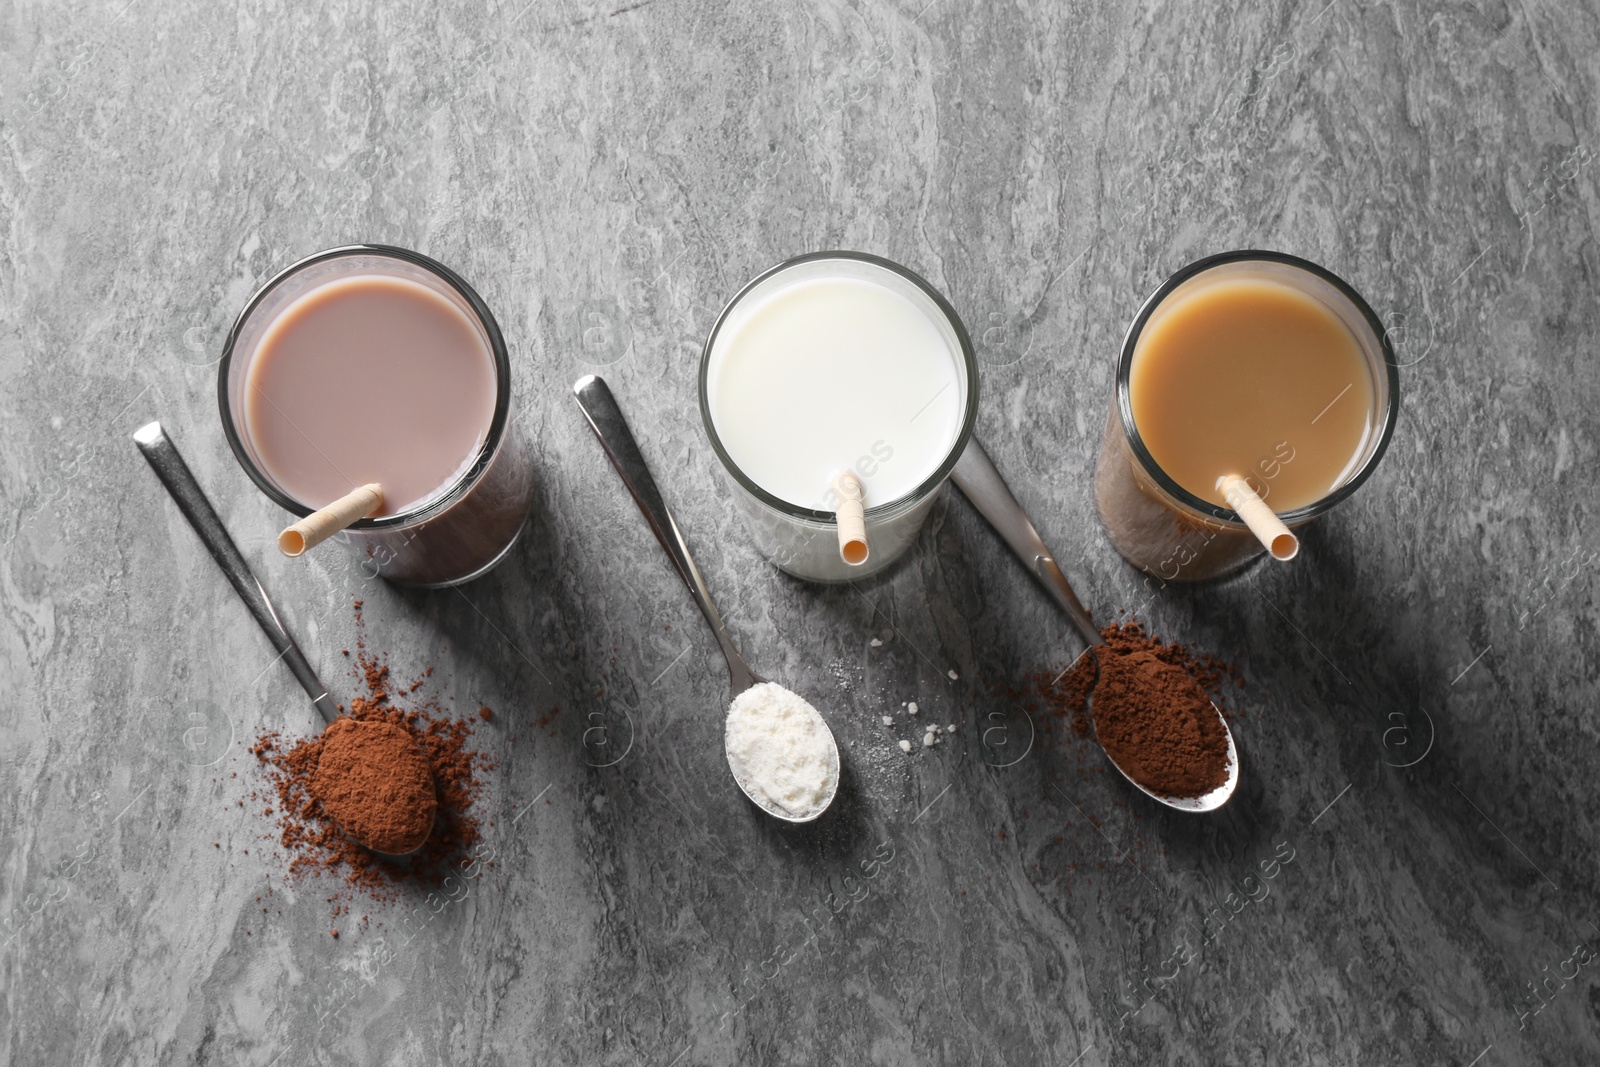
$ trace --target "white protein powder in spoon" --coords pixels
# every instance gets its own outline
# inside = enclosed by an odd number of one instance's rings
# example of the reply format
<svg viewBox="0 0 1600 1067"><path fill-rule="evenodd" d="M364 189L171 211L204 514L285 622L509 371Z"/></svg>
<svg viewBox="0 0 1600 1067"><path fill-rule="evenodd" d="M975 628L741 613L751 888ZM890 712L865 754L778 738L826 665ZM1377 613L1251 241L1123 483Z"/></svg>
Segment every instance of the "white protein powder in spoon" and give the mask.
<svg viewBox="0 0 1600 1067"><path fill-rule="evenodd" d="M827 803L835 790L838 770L837 751L830 731L815 708L797 694L775 683L761 683L737 695L728 709L725 734L726 755L736 778L752 792L766 798L771 805L795 817L809 816Z"/></svg>

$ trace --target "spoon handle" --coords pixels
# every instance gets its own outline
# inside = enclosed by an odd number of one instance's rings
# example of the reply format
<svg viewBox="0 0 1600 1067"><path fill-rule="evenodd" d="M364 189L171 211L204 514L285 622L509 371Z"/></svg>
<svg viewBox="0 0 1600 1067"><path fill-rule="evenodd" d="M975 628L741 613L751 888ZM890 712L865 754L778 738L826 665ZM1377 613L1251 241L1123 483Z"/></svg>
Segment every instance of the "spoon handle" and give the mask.
<svg viewBox="0 0 1600 1067"><path fill-rule="evenodd" d="M1102 643L1100 634L1049 550L976 437L972 437L952 473L953 480L1067 615L1090 649Z"/></svg>
<svg viewBox="0 0 1600 1067"><path fill-rule="evenodd" d="M573 389L579 405L608 458L614 466L657 539L665 550L714 633L728 662L734 692L738 693L760 681L737 650L713 602L708 588L690 554L685 540L663 499L645 460L609 387L599 376L589 375L576 382Z"/></svg>
<svg viewBox="0 0 1600 1067"><path fill-rule="evenodd" d="M152 422L134 432L135 443L213 557L327 723L331 723L339 714L337 707L280 617L178 450L158 422Z"/></svg>

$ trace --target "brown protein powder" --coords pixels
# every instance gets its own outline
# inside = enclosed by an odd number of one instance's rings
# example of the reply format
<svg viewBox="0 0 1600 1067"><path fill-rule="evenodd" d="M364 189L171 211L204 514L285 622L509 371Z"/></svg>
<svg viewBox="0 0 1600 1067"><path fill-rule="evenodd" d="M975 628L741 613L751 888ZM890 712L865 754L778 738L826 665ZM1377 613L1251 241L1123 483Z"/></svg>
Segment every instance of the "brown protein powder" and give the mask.
<svg viewBox="0 0 1600 1067"><path fill-rule="evenodd" d="M427 759L407 730L383 721L359 721L345 716L330 724L322 734L322 752L309 788L325 812L356 839L376 851L392 855L405 855L420 847L432 831L437 803L432 775Z"/></svg>
<svg viewBox="0 0 1600 1067"><path fill-rule="evenodd" d="M1228 781L1227 733L1212 702L1228 679L1244 685L1236 669L1178 644L1166 644L1148 635L1140 622L1108 624L1101 632L1104 643L1096 648L1101 676L1095 686L1095 660L1084 654L1054 687L1058 713L1071 715L1074 732L1086 739L1092 731L1114 761L1151 792L1173 798L1198 798Z"/></svg>

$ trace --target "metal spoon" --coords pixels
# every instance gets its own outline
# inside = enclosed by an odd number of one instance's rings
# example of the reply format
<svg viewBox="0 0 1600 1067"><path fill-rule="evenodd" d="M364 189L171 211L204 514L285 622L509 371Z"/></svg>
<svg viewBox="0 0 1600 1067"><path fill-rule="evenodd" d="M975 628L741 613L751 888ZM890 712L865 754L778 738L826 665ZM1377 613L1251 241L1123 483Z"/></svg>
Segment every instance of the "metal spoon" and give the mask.
<svg viewBox="0 0 1600 1067"><path fill-rule="evenodd" d="M609 388L600 377L589 375L576 382L573 389L584 415L656 537L666 551L713 632L728 663L732 691L735 696L766 680L755 673L735 646L688 549L687 544L663 498ZM821 724L829 741L833 787L818 808L797 816L777 806L734 773L735 780L748 798L769 815L789 822L802 823L816 819L829 807L836 793L839 777L839 756L836 742L824 719Z"/></svg>
<svg viewBox="0 0 1600 1067"><path fill-rule="evenodd" d="M1097 650L1104 641L1050 552L976 437L972 437L951 476L955 483L1000 535L1057 604L1064 610L1095 662L1097 685L1100 665ZM1206 812L1218 809L1233 795L1239 779L1239 761L1234 739L1219 711L1218 718L1227 737L1227 782L1198 798L1173 798L1150 791L1107 754L1109 760L1131 784L1164 805L1180 811Z"/></svg>
<svg viewBox="0 0 1600 1067"><path fill-rule="evenodd" d="M186 518L304 690L327 725L340 716L338 707L288 630L178 450L158 421L152 421L133 433L135 443ZM347 836L380 855L411 855L380 852L342 828Z"/></svg>

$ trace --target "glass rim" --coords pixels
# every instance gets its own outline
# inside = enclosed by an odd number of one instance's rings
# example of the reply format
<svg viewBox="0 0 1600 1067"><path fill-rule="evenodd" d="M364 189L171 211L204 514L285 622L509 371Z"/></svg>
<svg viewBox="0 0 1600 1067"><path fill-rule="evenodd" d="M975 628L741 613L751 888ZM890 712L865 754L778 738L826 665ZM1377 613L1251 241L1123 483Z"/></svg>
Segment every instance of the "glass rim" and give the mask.
<svg viewBox="0 0 1600 1067"><path fill-rule="evenodd" d="M1322 515L1354 493L1372 473L1386 451L1398 419L1400 401L1398 367L1386 328L1362 296L1346 281L1328 269L1297 256L1272 250L1248 249L1215 254L1190 263L1172 274L1147 298L1126 331L1115 380L1115 399L1126 441L1141 467L1172 499L1208 518L1243 528L1245 524L1235 510L1199 498L1177 483L1153 458L1134 424L1130 388L1132 360L1144 327L1157 308L1183 283L1215 267L1238 263L1257 262L1274 263L1302 270L1329 284L1357 310L1378 343L1387 381L1387 404L1381 408L1377 437L1364 461L1344 482L1312 503L1278 515L1287 525L1294 525Z"/></svg>
<svg viewBox="0 0 1600 1067"><path fill-rule="evenodd" d="M336 259L364 255L394 259L419 267L443 281L466 303L486 335L495 369L496 403L483 444L448 485L416 506L392 515L362 518L345 528L354 531L380 531L408 527L442 512L459 500L476 481L493 458L505 434L509 418L510 394L510 359L500 330L486 303L466 281L448 267L423 254L396 246L373 244L358 244L333 247L311 254L280 270L257 289L236 317L225 342L217 377L218 400L224 432L235 458L255 484L274 502L299 518L315 511L275 486L249 454L234 423L234 412L229 396L230 369L240 335L251 316L274 290L302 271L314 265Z"/></svg>
<svg viewBox="0 0 1600 1067"><path fill-rule="evenodd" d="M721 330L734 309L758 286L781 273L804 264L832 260L857 262L883 269L907 281L929 298L946 320L958 342L960 360L967 373L967 397L959 429L947 455L929 477L907 493L891 501L865 508L866 517L881 519L922 500L947 479L963 453L975 427L979 390L978 364L974 348L959 314L945 297L919 274L893 261L868 253L840 250L825 250L792 257L765 269L740 288L724 306L712 326L703 345L699 375L699 403L703 424L715 455L738 484L761 503L791 518L826 523L836 522L837 512L806 508L772 494L751 479L729 455L718 436L710 408L707 389L712 352Z"/></svg>

